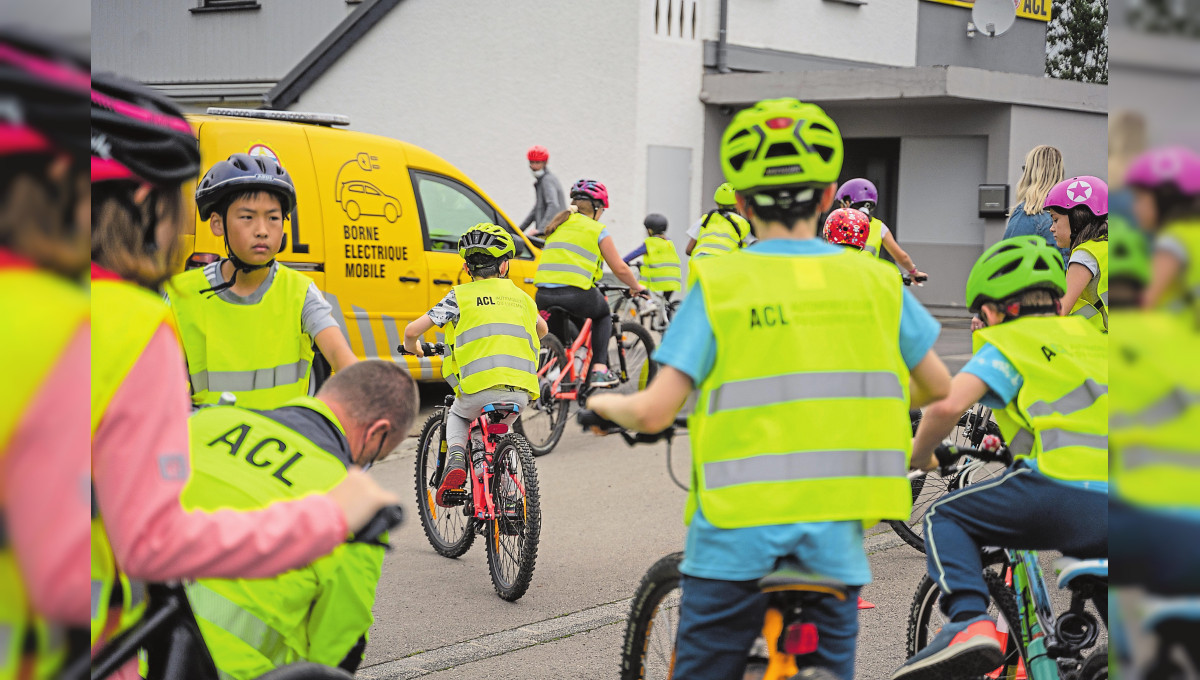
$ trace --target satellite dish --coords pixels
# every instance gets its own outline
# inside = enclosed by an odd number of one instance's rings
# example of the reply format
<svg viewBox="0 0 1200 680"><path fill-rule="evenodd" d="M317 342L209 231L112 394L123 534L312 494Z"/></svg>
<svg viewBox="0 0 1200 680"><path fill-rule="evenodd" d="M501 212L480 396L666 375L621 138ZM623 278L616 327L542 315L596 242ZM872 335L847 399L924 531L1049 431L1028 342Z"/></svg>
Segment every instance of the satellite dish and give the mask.
<svg viewBox="0 0 1200 680"><path fill-rule="evenodd" d="M1016 5L1014 0L974 0L972 11L972 22L977 30L991 37L1002 35L1012 27L1016 19Z"/></svg>

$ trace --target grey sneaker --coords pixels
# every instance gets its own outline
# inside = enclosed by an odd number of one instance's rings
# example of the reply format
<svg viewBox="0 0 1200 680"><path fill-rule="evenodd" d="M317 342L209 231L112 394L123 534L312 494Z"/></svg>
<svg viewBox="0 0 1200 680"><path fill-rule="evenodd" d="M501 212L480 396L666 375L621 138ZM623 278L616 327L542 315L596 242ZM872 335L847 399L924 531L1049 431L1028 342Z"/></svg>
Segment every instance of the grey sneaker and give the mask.
<svg viewBox="0 0 1200 680"><path fill-rule="evenodd" d="M589 383L592 388L610 388L619 385L620 381L619 377L613 370L609 369L604 371L594 371L591 375Z"/></svg>

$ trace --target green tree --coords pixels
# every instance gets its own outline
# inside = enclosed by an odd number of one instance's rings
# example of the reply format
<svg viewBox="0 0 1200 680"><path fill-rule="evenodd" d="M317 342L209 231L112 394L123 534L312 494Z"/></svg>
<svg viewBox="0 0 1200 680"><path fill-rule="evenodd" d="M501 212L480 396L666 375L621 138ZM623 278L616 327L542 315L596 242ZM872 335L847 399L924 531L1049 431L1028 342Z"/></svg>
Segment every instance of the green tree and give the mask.
<svg viewBox="0 0 1200 680"><path fill-rule="evenodd" d="M1108 0L1054 0L1047 32L1046 75L1055 78L1093 83L1108 84Z"/></svg>
<svg viewBox="0 0 1200 680"><path fill-rule="evenodd" d="M1128 13L1128 22L1131 27L1145 32L1190 37L1200 37L1200 19L1173 0L1142 0Z"/></svg>

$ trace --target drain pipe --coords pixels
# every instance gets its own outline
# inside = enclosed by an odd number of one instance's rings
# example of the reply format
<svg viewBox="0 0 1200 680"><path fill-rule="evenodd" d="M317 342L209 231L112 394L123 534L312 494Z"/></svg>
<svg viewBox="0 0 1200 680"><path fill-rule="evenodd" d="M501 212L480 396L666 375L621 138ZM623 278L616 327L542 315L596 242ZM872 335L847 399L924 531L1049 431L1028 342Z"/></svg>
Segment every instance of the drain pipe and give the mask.
<svg viewBox="0 0 1200 680"><path fill-rule="evenodd" d="M728 9L728 0L720 0L720 6L719 33L718 37L716 61L717 61L717 73L728 73L730 70L727 64L727 31Z"/></svg>

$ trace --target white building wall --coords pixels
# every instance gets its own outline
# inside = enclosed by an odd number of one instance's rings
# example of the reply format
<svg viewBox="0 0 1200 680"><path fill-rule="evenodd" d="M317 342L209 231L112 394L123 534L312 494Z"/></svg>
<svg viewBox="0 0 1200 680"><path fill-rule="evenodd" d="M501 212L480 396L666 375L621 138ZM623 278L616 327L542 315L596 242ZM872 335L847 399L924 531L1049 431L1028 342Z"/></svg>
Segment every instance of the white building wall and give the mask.
<svg viewBox="0 0 1200 680"><path fill-rule="evenodd" d="M550 167L568 190L571 183L583 176L604 181L613 197L613 207L603 221L622 226L641 223L638 176L644 172L644 152L636 153L638 12L616 10L590 13L583 22L577 6L567 3L518 2L407 0L396 7L303 94L291 109L339 112L351 116L352 128L412 142L446 159L467 174L517 223L525 217L534 202L533 181L524 155L529 146L540 143L550 149Z"/></svg>
<svg viewBox="0 0 1200 680"><path fill-rule="evenodd" d="M1043 144L1054 146L1062 152L1066 176L1093 175L1107 180L1107 115L1076 112L1024 106L1013 106L1011 116L1011 141L1007 180L1015 194L1017 183L1021 177L1025 154L1034 147Z"/></svg>
<svg viewBox="0 0 1200 680"><path fill-rule="evenodd" d="M857 6L825 0L729 0L727 41L734 44L893 66L914 66L916 62L917 31L919 3L915 0L876 0ZM719 30L719 0L702 0L705 4L703 15L704 39L717 40Z"/></svg>

